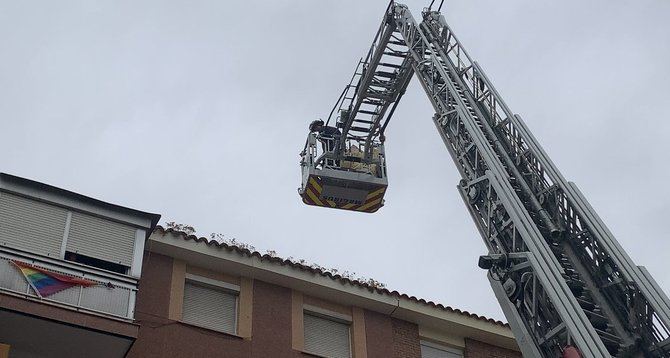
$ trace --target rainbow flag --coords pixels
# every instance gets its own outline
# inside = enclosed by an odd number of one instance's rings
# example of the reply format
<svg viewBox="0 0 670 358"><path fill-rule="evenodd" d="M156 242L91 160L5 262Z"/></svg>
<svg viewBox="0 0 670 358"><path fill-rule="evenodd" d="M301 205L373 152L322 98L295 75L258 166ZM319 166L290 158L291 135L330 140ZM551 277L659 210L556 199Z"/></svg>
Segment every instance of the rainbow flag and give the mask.
<svg viewBox="0 0 670 358"><path fill-rule="evenodd" d="M53 272L16 260L10 261L21 271L30 285L40 297L45 297L74 286L79 285L86 287L92 286L97 284L96 282L84 279L69 276Z"/></svg>

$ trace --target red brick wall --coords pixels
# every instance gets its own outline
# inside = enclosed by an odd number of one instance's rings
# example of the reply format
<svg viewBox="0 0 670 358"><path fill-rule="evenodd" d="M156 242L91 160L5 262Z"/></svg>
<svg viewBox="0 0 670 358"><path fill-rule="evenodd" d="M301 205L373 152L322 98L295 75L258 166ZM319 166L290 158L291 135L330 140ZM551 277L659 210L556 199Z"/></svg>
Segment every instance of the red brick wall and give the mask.
<svg viewBox="0 0 670 358"><path fill-rule="evenodd" d="M252 357L264 358L267 357L275 357L280 358L293 356L291 340L291 290L289 289L255 280L254 282L252 316Z"/></svg>
<svg viewBox="0 0 670 358"><path fill-rule="evenodd" d="M197 327L168 319L171 281L173 260L169 257L154 253L144 254L142 278L138 294L135 317L140 326L139 336L127 356L131 358L188 357L264 358L268 357L287 358L308 357L300 352L292 350L291 341L291 290L278 286L255 280L253 287L252 330L252 340L247 340L231 335Z"/></svg>
<svg viewBox="0 0 670 358"><path fill-rule="evenodd" d="M140 325L139 336L126 357L132 358L193 357L203 358L216 356L231 357L251 357L251 343L240 338L188 325L168 319L170 291L170 285L172 273L172 258L154 253L145 253L141 278L137 300L135 316L136 320Z"/></svg>
<svg viewBox="0 0 670 358"><path fill-rule="evenodd" d="M393 357L393 346L388 342L392 342L394 334L392 322L390 317L376 312L364 310L364 315L368 358L386 358Z"/></svg>
<svg viewBox="0 0 670 358"><path fill-rule="evenodd" d="M170 293L173 259L155 253L145 254L142 277L140 282L135 315L137 321L140 325L139 336L128 354L129 358L188 357L202 358L214 356L232 358L307 358L308 355L292 350L291 337L291 290L286 288L255 280L253 285L252 340L247 340L234 336L193 326L168 319ZM365 310L364 315L368 358L420 358L419 334L417 325L382 314ZM490 357L503 358L522 357L517 353L472 340L466 340L466 358L486 358Z"/></svg>
<svg viewBox="0 0 670 358"><path fill-rule="evenodd" d="M400 358L421 358L420 341L418 329L418 325L397 319L392 319L393 333L393 357Z"/></svg>
<svg viewBox="0 0 670 358"><path fill-rule="evenodd" d="M420 358L420 340L418 330L418 326L412 323L393 318L387 315L365 310L364 315L368 358Z"/></svg>
<svg viewBox="0 0 670 358"><path fill-rule="evenodd" d="M475 340L469 339L464 340L466 344L465 351L465 358L521 358L522 356L520 352L515 351L495 346L482 342Z"/></svg>
<svg viewBox="0 0 670 358"><path fill-rule="evenodd" d="M163 317L168 317L171 283L173 258L154 253L145 252L143 259L142 276L139 282L139 288L136 301L135 314L136 318L142 315L155 315Z"/></svg>

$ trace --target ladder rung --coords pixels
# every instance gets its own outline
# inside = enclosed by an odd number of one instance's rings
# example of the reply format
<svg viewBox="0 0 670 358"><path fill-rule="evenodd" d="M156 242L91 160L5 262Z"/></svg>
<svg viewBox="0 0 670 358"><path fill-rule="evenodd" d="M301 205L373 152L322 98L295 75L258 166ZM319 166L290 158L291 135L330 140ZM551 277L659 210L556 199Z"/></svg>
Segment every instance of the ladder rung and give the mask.
<svg viewBox="0 0 670 358"><path fill-rule="evenodd" d="M381 82L377 83L372 83L371 82L370 87L378 87L391 90L391 89L395 89L396 85L394 82Z"/></svg>
<svg viewBox="0 0 670 358"><path fill-rule="evenodd" d="M404 58L408 56L410 54L408 53L401 53L385 51L383 54L396 57Z"/></svg>
<svg viewBox="0 0 670 358"><path fill-rule="evenodd" d="M383 102L381 101L374 101L367 99L365 99L360 103L365 104L378 106L383 104Z"/></svg>
<svg viewBox="0 0 670 358"><path fill-rule="evenodd" d="M357 112L361 113L373 115L378 115L378 113L377 112L365 110L359 109L359 111Z"/></svg>
<svg viewBox="0 0 670 358"><path fill-rule="evenodd" d="M392 79L397 77L397 75L396 74L392 72L382 71L377 71L376 73L375 71L375 76L379 76L388 78Z"/></svg>
<svg viewBox="0 0 670 358"><path fill-rule="evenodd" d="M369 128L361 127L351 126L350 129L352 131L363 132L367 133L369 132Z"/></svg>
<svg viewBox="0 0 670 358"><path fill-rule="evenodd" d="M609 340L613 342L619 343L621 342L621 338L615 335L605 331L595 328L596 333L600 336L601 339L605 340Z"/></svg>
<svg viewBox="0 0 670 358"><path fill-rule="evenodd" d="M371 92L369 91L365 93L366 98L367 97L374 98L381 100L388 100L388 101L392 100L391 96L388 95L384 93L375 92Z"/></svg>
<svg viewBox="0 0 670 358"><path fill-rule="evenodd" d="M399 69L403 67L400 65L389 63L379 63L380 66L382 66L394 68Z"/></svg>
<svg viewBox="0 0 670 358"><path fill-rule="evenodd" d="M594 303L590 301L581 298L577 298L577 300L580 305L583 309L591 311L595 310L598 306Z"/></svg>
<svg viewBox="0 0 670 358"><path fill-rule="evenodd" d="M596 324L600 325L603 324L607 325L608 321L605 317L597 313L588 310L584 310L584 311L592 324Z"/></svg>
<svg viewBox="0 0 670 358"><path fill-rule="evenodd" d="M358 119L354 119L353 122L359 123L368 124L370 125L374 123L373 121Z"/></svg>

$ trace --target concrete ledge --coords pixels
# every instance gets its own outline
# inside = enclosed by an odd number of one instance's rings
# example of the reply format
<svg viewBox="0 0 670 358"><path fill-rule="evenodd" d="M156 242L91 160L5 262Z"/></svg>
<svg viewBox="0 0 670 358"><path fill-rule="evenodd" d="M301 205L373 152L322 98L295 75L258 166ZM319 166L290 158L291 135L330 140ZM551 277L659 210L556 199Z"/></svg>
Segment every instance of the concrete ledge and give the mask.
<svg viewBox="0 0 670 358"><path fill-rule="evenodd" d="M137 338L140 326L132 322L87 312L83 312L49 303L43 303L36 299L26 298L8 293L0 292L0 309L12 311L52 321L66 324L126 338L133 340Z"/></svg>

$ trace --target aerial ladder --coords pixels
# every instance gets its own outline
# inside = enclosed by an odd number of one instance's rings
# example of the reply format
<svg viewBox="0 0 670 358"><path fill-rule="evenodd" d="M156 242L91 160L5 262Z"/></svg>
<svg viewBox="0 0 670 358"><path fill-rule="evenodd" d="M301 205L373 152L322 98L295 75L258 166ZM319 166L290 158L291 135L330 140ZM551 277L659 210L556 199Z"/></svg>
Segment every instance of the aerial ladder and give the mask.
<svg viewBox="0 0 670 358"><path fill-rule="evenodd" d="M457 188L489 252L479 258L479 267L488 270L488 279L525 357L670 357L670 300L644 267L635 265L574 183L565 180L519 116L510 110L477 63L472 60L439 11L424 9L421 22L417 23L406 6L392 1L386 9L381 25L366 56L360 60L354 74L335 104L326 122L314 121L301 156L302 184L298 191L305 204L364 212L374 212L383 205L387 182L384 148L384 132L412 76L419 80L435 111L433 121L462 177Z"/></svg>

